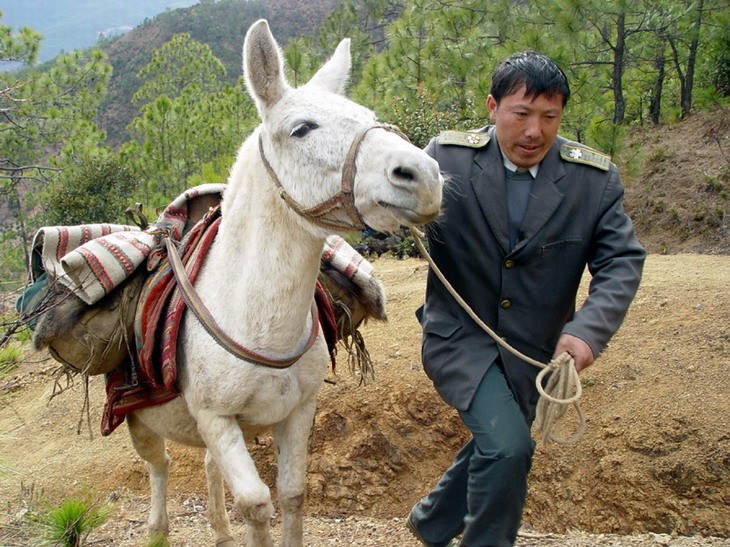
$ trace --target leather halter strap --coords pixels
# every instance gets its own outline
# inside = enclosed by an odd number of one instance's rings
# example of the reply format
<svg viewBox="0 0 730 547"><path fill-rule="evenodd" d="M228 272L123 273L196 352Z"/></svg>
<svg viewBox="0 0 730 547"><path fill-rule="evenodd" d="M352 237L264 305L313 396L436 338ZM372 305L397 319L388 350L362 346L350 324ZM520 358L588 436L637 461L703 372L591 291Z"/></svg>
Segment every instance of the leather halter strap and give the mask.
<svg viewBox="0 0 730 547"><path fill-rule="evenodd" d="M310 335L304 349L299 353L285 359L273 359L255 352L238 343L222 330L200 298L187 276L184 266L179 257L177 249L169 237L164 238L170 264L180 289L183 300L205 329L221 347L236 357L253 364L274 368L288 368L301 358L312 346L319 334L319 317L316 304L313 299L311 308L312 326Z"/></svg>
<svg viewBox="0 0 730 547"><path fill-rule="evenodd" d="M353 229L364 230L368 227L354 203L354 184L357 171L356 160L361 144L368 132L375 129L382 129L396 134L408 142L411 140L395 126L388 124L377 124L365 128L359 131L351 144L343 166L340 192L328 199L312 207L306 208L297 202L284 188L264 153L262 134L259 134L258 144L260 153L264 166L277 187L280 196L294 212L313 223L331 229ZM344 222L324 217L330 213L343 208L352 223Z"/></svg>

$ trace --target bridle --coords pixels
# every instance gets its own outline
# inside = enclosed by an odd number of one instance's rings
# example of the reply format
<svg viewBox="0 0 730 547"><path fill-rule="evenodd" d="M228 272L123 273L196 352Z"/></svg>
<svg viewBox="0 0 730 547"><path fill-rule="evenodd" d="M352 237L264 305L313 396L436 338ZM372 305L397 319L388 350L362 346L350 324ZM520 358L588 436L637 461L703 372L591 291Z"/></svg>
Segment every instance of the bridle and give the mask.
<svg viewBox="0 0 730 547"><path fill-rule="evenodd" d="M277 187L280 196L294 212L313 223L326 228L335 229L350 229L364 230L368 227L354 203L354 184L357 171L356 160L361 144L368 132L375 129L382 129L396 134L408 142L411 140L395 126L388 124L377 124L359 130L351 144L343 166L340 191L330 198L314 206L306 208L297 202L284 188L264 153L262 134L259 134L258 142L260 154L264 165L269 175ZM325 217L331 213L342 208L352 223L344 222Z"/></svg>
<svg viewBox="0 0 730 547"><path fill-rule="evenodd" d="M298 214L313 223L328 228L365 230L367 226L355 205L353 191L356 172L356 158L361 144L366 134L373 129L382 129L394 133L409 142L408 138L395 126L383 124L377 124L360 130L351 144L343 167L340 192L331 198L313 207L304 208L288 194L265 156L261 133L258 140L260 153L265 167L278 189L280 197ZM169 261L183 299L205 329L221 347L239 359L255 364L273 368L286 368L292 365L311 348L319 334L318 310L314 300L311 307L312 327L308 340L303 350L289 357L282 359L271 358L255 352L236 342L221 329L198 295L188 277L175 245L169 236L163 238L166 247ZM352 224L324 218L327 214L342 208L346 212Z"/></svg>

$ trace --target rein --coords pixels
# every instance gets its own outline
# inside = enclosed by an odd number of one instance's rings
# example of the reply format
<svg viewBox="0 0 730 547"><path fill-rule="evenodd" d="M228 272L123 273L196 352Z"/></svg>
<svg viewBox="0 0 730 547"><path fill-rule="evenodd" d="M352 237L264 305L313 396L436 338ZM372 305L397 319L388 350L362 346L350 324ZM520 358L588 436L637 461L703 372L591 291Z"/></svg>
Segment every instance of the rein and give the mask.
<svg viewBox="0 0 730 547"><path fill-rule="evenodd" d="M255 352L236 342L222 330L200 298L190 281L174 244L170 237L164 237L168 259L181 292L182 297L188 307L193 313L205 329L221 347L236 357L253 364L265 366L271 368L288 368L296 362L311 348L319 334L319 318L316 304L313 299L311 310L312 326L310 336L305 347L300 353L284 359L273 359Z"/></svg>
<svg viewBox="0 0 730 547"><path fill-rule="evenodd" d="M540 369L535 381L536 387L540 395L536 410L535 428L541 433L544 444L551 441L560 444L574 444L582 438L586 424L585 416L579 403L582 392L581 382L572 355L564 353L553 359L547 365L520 352L508 344L480 319L444 276L424 247L421 239L426 235L411 226L410 232L421 254L442 283L463 309L496 343L520 359ZM572 405L577 413L579 422L576 430L570 438L566 439L553 434L552 428L564 415L568 405ZM543 380L550 374L547 384L543 388Z"/></svg>
<svg viewBox="0 0 730 547"><path fill-rule="evenodd" d="M410 143L408 137L399 130L396 126L387 124L376 124L359 131L351 144L343 166L340 192L328 199L312 207L306 208L297 202L284 188L280 180L267 159L264 151L262 134L259 134L258 143L261 158L268 173L278 189L280 196L294 212L313 223L329 229L350 229L364 230L368 227L355 205L354 198L354 189L355 177L357 172L356 161L360 146L367 133L374 129L381 129L394 133ZM351 223L324 218L328 214L343 208Z"/></svg>

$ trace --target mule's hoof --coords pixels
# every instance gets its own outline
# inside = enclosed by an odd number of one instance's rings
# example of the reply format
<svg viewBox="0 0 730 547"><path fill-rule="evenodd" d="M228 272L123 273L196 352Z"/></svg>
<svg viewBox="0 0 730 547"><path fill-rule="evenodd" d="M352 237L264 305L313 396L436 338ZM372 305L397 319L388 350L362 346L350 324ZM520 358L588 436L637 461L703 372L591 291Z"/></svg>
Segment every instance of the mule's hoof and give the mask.
<svg viewBox="0 0 730 547"><path fill-rule="evenodd" d="M264 523L268 524L269 519L271 519L275 513L273 505L270 500L268 502L245 506L239 505L239 509L247 522L252 524L255 523L260 524Z"/></svg>
<svg viewBox="0 0 730 547"><path fill-rule="evenodd" d="M237 547L236 543L232 538L228 537L229 538L225 538L217 540L215 546L218 547Z"/></svg>

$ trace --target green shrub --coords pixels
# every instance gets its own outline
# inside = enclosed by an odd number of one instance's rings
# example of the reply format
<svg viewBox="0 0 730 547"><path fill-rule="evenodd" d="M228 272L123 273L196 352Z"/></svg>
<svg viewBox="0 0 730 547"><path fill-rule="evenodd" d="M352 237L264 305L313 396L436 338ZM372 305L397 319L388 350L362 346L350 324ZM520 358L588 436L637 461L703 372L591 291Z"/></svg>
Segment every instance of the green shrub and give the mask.
<svg viewBox="0 0 730 547"><path fill-rule="evenodd" d="M22 353L20 349L13 345L6 345L0 349L0 378L10 373L15 367L19 361Z"/></svg>
<svg viewBox="0 0 730 547"><path fill-rule="evenodd" d="M619 155L623 150L625 146L626 130L625 126L614 124L604 120L593 120L587 132L587 141L599 150L613 157Z"/></svg>
<svg viewBox="0 0 730 547"><path fill-rule="evenodd" d="M32 332L28 327L18 330L13 336L13 338L22 344L29 343L32 339Z"/></svg>
<svg viewBox="0 0 730 547"><path fill-rule="evenodd" d="M42 545L69 547L80 547L85 544L86 539L91 532L105 522L108 515L108 507L104 505L99 506L95 503L79 498L70 498L63 501L61 505L38 516L38 522L43 532Z"/></svg>
<svg viewBox="0 0 730 547"><path fill-rule="evenodd" d="M654 164L660 163L667 160L673 159L676 155L675 153L661 146L657 146L651 151L647 157L647 163Z"/></svg>
<svg viewBox="0 0 730 547"><path fill-rule="evenodd" d="M85 160L72 169L66 169L54 183L48 186L44 199L45 224L50 225L74 225L92 223L126 223L125 209L133 204L132 196L139 184L133 172L115 156L104 160Z"/></svg>

